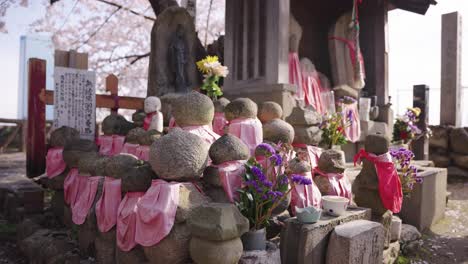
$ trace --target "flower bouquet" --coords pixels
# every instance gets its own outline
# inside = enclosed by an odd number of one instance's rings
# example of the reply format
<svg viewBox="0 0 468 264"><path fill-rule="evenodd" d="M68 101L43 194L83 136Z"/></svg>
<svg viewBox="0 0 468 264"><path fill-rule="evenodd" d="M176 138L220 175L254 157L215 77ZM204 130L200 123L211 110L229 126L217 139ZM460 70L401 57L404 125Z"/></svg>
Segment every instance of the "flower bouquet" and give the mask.
<svg viewBox="0 0 468 264"><path fill-rule="evenodd" d="M278 207L289 195L296 184L308 185L312 184L311 180L302 176L294 175L287 176L284 172L287 166L287 149L284 145L276 149L269 144L263 143L258 146L257 149L262 149L266 156L271 162L267 163L270 167L266 167L257 161L254 157L250 158L246 164L246 172L243 178L243 188L239 190L239 199L236 204L242 214L249 220L251 229L250 233L254 233L263 230L268 225L268 221L271 217L274 209ZM258 247L253 247L256 249L265 249L263 244ZM277 167L272 170L271 167ZM276 173L268 173L273 171Z"/></svg>
<svg viewBox="0 0 468 264"><path fill-rule="evenodd" d="M412 140L416 138L417 136L422 134L422 132L415 124L418 120L418 118L421 112L420 108L408 108L408 109L403 116L398 117L394 125L392 143L408 144Z"/></svg>
<svg viewBox="0 0 468 264"><path fill-rule="evenodd" d="M404 196L409 197L414 187L414 183L422 183L423 179L418 176L417 168L413 165L411 163L414 157L414 153L408 149L402 148L397 149L390 149L390 155L391 155L399 176L402 187L402 191Z"/></svg>
<svg viewBox="0 0 468 264"><path fill-rule="evenodd" d="M218 97L223 95L222 91L218 84L221 77L226 77L229 72L227 67L222 65L218 60L218 56L207 56L205 59L201 60L196 63L199 70L204 76L204 80L200 90L205 90L207 94L214 102Z"/></svg>

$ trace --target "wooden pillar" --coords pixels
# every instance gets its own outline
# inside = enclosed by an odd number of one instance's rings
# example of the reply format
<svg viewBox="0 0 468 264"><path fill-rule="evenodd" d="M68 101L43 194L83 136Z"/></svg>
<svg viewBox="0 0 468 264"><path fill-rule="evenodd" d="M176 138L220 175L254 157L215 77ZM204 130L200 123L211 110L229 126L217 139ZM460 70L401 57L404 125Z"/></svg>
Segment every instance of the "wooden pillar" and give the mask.
<svg viewBox="0 0 468 264"><path fill-rule="evenodd" d="M363 1L360 7L360 39L361 49L365 61L366 81L365 89L369 96L377 95L377 104L382 107L388 103L389 90L388 89L388 35L388 6L385 0L373 0L371 1Z"/></svg>
<svg viewBox="0 0 468 264"><path fill-rule="evenodd" d="M119 105L118 86L118 78L113 74L111 74L106 77L106 91L110 92L112 97L113 97L116 106L113 108L111 108L111 112L112 114L116 114L118 113Z"/></svg>
<svg viewBox="0 0 468 264"><path fill-rule="evenodd" d="M27 147L26 164L27 176L31 178L41 175L45 170L45 158L46 154L45 133L45 103L40 100L40 96L41 90L45 88L46 84L46 61L41 59L31 58L28 62L28 92L29 90L28 99L28 113L27 136Z"/></svg>
<svg viewBox="0 0 468 264"><path fill-rule="evenodd" d="M426 85L415 85L413 88L413 107L417 107L421 109L421 114L419 117L419 122L416 124L418 128L422 130L423 132L426 131L428 125L429 107L429 87ZM429 160L429 140L424 136L412 142L412 149L415 155L416 160Z"/></svg>
<svg viewBox="0 0 468 264"><path fill-rule="evenodd" d="M460 127L461 125L461 115L462 115L460 106L461 100L461 59L462 29L462 20L460 14L457 12L442 15L441 62L441 99L440 122L441 125L450 125Z"/></svg>

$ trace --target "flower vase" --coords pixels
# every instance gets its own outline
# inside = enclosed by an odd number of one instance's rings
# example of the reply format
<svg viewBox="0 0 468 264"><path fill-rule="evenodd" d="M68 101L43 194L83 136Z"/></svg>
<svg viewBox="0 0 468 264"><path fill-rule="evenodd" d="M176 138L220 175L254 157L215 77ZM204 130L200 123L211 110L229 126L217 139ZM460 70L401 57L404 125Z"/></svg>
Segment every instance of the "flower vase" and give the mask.
<svg viewBox="0 0 468 264"><path fill-rule="evenodd" d="M250 230L246 233L243 234L241 238L243 246L244 251L261 250L266 250L266 230L267 229L264 228L257 230Z"/></svg>
<svg viewBox="0 0 468 264"><path fill-rule="evenodd" d="M332 145L331 149L336 151L340 153L341 155L341 159L343 163L341 164L345 164L346 162L345 156L345 152L341 149L341 146L337 145Z"/></svg>

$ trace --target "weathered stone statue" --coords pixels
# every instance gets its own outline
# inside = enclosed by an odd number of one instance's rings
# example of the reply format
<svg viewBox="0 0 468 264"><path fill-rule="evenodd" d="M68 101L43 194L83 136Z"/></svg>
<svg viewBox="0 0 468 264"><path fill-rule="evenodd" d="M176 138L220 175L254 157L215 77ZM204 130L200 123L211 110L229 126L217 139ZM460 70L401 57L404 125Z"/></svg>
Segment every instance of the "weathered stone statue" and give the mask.
<svg viewBox="0 0 468 264"><path fill-rule="evenodd" d="M366 159L362 159L362 169L356 178L353 184L352 189L354 196L354 200L358 206L364 207L372 209L372 220L378 222L382 223L385 229L385 235L386 239L385 244L387 246L389 242L390 228L392 217L392 212L384 207L379 191L379 177L377 172L375 163ZM365 142L365 151L376 156L381 156L389 151L389 141L384 135L367 135Z"/></svg>
<svg viewBox="0 0 468 264"><path fill-rule="evenodd" d="M187 77L187 72L186 65L188 62L188 48L185 39L185 33L183 28L181 24L178 24L175 32L172 38L169 49L169 63L172 72L175 76L174 81L175 92L180 93L184 93L189 91L190 82Z"/></svg>

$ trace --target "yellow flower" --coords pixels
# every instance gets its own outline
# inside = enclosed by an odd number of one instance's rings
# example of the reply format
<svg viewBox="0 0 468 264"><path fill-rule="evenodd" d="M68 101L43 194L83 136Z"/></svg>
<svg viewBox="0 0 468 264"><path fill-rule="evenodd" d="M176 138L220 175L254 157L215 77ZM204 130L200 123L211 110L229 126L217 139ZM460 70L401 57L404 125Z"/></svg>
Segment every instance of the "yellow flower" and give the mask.
<svg viewBox="0 0 468 264"><path fill-rule="evenodd" d="M211 67L207 67L208 65L212 65L213 63L217 63L218 61L218 57L216 56L207 56L206 58L201 60L196 63L197 66L200 71L201 72L205 74L209 73L209 72L211 69Z"/></svg>
<svg viewBox="0 0 468 264"><path fill-rule="evenodd" d="M417 118L421 113L421 109L417 107L413 108L407 108L414 113Z"/></svg>

